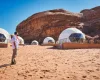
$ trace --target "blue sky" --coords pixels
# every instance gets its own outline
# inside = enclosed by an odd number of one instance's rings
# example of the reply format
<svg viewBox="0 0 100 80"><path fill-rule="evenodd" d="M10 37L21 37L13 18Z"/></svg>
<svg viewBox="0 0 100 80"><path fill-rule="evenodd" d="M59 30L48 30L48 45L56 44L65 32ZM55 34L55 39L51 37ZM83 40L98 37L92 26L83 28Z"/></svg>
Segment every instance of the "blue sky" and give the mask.
<svg viewBox="0 0 100 80"><path fill-rule="evenodd" d="M79 12L84 9L88 9L98 6L100 6L100 0L0 0L0 28L4 28L6 30L11 34L15 31L16 27L19 23L27 18L33 14L39 12L47 10L62 8L69 11L74 12Z"/></svg>

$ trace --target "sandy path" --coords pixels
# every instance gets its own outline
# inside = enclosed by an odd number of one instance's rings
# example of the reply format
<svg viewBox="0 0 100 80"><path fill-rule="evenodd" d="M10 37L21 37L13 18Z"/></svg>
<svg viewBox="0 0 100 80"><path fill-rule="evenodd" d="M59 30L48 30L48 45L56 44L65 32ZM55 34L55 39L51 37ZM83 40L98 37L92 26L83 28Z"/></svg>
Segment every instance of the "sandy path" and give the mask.
<svg viewBox="0 0 100 80"><path fill-rule="evenodd" d="M16 59L17 60L17 64L15 65L10 65L11 57L12 50L11 47L7 48L0 48L0 80L100 80L100 49L76 49L66 50L50 49L50 47L42 46L21 46L18 51L18 55Z"/></svg>

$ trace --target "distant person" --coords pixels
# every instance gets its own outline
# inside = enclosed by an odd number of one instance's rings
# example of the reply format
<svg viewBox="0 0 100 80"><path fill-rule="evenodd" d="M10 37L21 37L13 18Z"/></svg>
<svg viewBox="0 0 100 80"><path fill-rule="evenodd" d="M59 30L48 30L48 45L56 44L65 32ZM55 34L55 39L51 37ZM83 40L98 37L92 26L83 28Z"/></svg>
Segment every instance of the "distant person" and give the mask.
<svg viewBox="0 0 100 80"><path fill-rule="evenodd" d="M16 60L15 59L17 55L17 51L19 44L18 33L16 32L15 31L13 36L11 36L11 40L13 51L11 62L12 66L14 64L16 64Z"/></svg>

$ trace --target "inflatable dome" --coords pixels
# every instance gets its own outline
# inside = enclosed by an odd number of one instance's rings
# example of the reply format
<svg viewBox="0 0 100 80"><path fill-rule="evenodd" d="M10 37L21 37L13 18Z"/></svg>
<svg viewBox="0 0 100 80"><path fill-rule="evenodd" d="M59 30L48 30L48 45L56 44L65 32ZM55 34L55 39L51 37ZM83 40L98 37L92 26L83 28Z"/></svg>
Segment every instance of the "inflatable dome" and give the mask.
<svg viewBox="0 0 100 80"><path fill-rule="evenodd" d="M51 37L46 37L43 42L43 44L54 43L55 43L55 40Z"/></svg>
<svg viewBox="0 0 100 80"><path fill-rule="evenodd" d="M34 40L35 41L32 41L31 45L39 45L38 41Z"/></svg>
<svg viewBox="0 0 100 80"><path fill-rule="evenodd" d="M22 37L18 36L19 42L19 44L24 44L24 39Z"/></svg>
<svg viewBox="0 0 100 80"><path fill-rule="evenodd" d="M10 34L5 30L1 28L0 29L0 42L8 43L9 40L10 42Z"/></svg>
<svg viewBox="0 0 100 80"><path fill-rule="evenodd" d="M71 42L77 42L85 39L85 34L80 31L79 29L75 28L68 28L63 31L61 33L58 40L60 42L58 43Z"/></svg>

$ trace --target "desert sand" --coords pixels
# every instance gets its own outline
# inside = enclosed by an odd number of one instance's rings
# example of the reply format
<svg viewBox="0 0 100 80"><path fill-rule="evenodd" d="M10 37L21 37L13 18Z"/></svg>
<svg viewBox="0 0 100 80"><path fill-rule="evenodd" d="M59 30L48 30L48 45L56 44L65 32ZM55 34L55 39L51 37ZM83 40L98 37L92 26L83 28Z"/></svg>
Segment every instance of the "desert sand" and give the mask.
<svg viewBox="0 0 100 80"><path fill-rule="evenodd" d="M100 80L100 49L70 49L66 50L52 49L52 47L50 46L39 46L28 45L24 46L20 46L18 52L17 59L16 57L17 63L16 65L10 65L11 58L12 54L12 49L11 47L5 48L0 48L0 80Z"/></svg>

